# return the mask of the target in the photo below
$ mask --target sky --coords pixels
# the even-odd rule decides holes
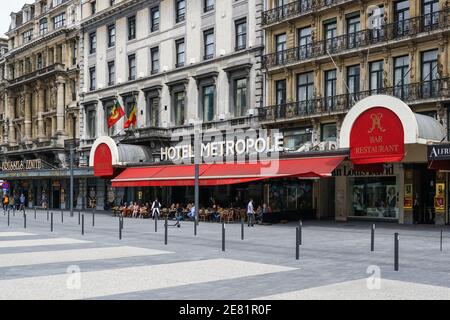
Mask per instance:
[[[26,3],[32,3],[35,1],[33,0],[0,0],[0,36],[2,36],[3,37],[5,32],[7,32],[10,24],[10,13],[19,11],[23,6]]]

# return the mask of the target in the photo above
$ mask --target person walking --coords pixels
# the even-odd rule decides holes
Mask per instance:
[[[8,210],[9,202],[9,198],[8,194],[5,194],[3,198],[3,208],[5,212]]]
[[[250,200],[247,206],[247,211],[248,223],[248,227],[250,227],[250,224],[253,228],[254,226],[254,221],[255,213],[253,203],[253,199],[250,199]]]
[[[153,219],[157,219],[159,218],[161,205],[157,197],[154,202],[153,201],[151,209],[152,211],[152,215]]]
[[[22,193],[19,199],[20,203],[19,210],[20,212],[20,210],[25,211],[25,203],[26,199],[23,193]]]

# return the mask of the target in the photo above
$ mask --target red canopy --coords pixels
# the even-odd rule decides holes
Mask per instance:
[[[260,161],[253,163],[247,163],[203,164],[200,165],[200,186],[209,186],[236,184],[272,178],[278,178],[291,177],[306,178],[330,176],[331,172],[340,164],[345,157],[343,156],[335,156],[333,157],[290,159]],[[128,168],[112,180],[112,187],[118,187],[159,186],[194,186],[195,182],[194,171],[194,165],[168,165],[166,166],[153,166]]]

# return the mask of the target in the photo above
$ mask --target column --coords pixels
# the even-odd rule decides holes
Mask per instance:
[[[9,120],[9,135],[8,140],[10,145],[12,145],[16,144],[16,139],[15,128],[13,122],[13,121],[15,117],[15,98],[17,98],[9,93],[8,96]]]
[[[64,113],[65,109],[64,92],[64,84],[65,82],[63,78],[58,78],[57,83],[56,81],[57,87],[57,104],[56,108],[57,126],[56,130],[58,135],[65,135],[64,124],[64,118],[65,114]]]
[[[38,90],[38,100],[37,98],[38,104],[37,108],[38,122],[38,131],[37,138],[41,141],[46,138],[45,136],[45,132],[43,115],[46,101],[45,100],[45,91],[43,87],[39,85]]]
[[[392,84],[392,78],[393,72],[391,60],[391,53],[389,49],[384,49],[384,53],[383,56],[384,60],[383,69],[384,67],[383,73],[384,87],[386,88],[390,86],[396,84]]]
[[[25,115],[24,119],[25,131],[25,136],[24,138],[25,142],[30,142],[32,137],[32,119],[31,106],[31,102],[32,94],[29,88],[25,88],[25,93],[24,91],[25,99]]]

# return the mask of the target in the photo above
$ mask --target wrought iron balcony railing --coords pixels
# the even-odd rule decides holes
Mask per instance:
[[[405,38],[410,38],[422,33],[450,28],[450,10],[444,10],[388,24],[382,25],[380,28],[368,29],[323,40],[269,54],[263,56],[263,65],[266,69],[279,66],[282,66],[310,59],[314,59],[331,54],[338,54],[343,53],[349,50],[354,50],[363,47],[386,42],[392,40],[399,40]]]
[[[298,101],[260,108],[259,113],[259,120],[262,122],[285,121],[300,117],[306,118],[337,113],[345,113],[356,103],[366,97],[376,94],[392,95],[408,103],[418,103],[430,99],[437,99],[450,100],[450,78],[439,79],[389,87],[344,94],[328,97],[313,98],[305,101]]]
[[[262,13],[262,25],[264,26],[284,21],[302,14],[306,14],[315,11],[319,10],[321,8],[330,7],[341,3],[350,2],[349,0],[296,0],[285,5],[273,8]]]

